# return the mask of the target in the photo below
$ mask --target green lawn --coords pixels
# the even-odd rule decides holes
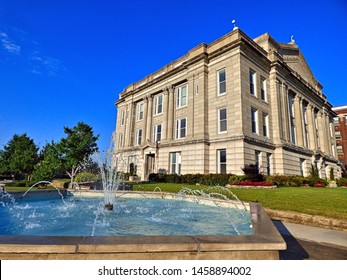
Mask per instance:
[[[260,202],[264,207],[277,210],[282,210],[291,211],[340,219],[347,219],[347,188],[335,188],[291,187],[281,187],[283,188],[271,189],[231,189],[232,191],[240,200],[248,202]],[[208,188],[204,186],[186,185],[182,184],[162,183],[145,184],[141,183],[134,185],[134,190],[140,190],[153,191],[157,186],[164,192],[176,192],[183,188],[199,189]]]

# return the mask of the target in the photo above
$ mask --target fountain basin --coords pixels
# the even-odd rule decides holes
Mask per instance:
[[[286,250],[286,244],[260,204],[250,202],[249,207],[252,219],[253,235],[225,235],[149,236],[32,236],[4,235],[0,236],[0,259],[90,259],[159,259],[163,260],[172,259],[237,259],[241,260],[248,259],[279,259],[279,250]],[[117,196],[145,196],[140,192],[117,192]],[[90,192],[76,192],[75,195],[103,195],[91,190]],[[173,194],[159,193],[153,193],[154,196],[170,198]]]

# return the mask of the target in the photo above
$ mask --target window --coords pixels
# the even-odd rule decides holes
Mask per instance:
[[[305,159],[300,159],[300,174],[303,178],[305,175]]]
[[[296,131],[295,124],[294,107],[294,98],[293,96],[289,94],[288,97],[289,121],[290,130],[291,138],[291,142],[294,144],[296,144]]]
[[[269,117],[267,113],[263,113],[262,117],[264,118],[262,118],[263,124],[263,136],[268,137],[269,137]]]
[[[142,142],[142,129],[137,129],[135,133],[135,144],[136,146],[140,146]]]
[[[226,94],[226,73],[225,69],[224,69],[217,71],[217,85],[218,85],[217,89],[218,95],[222,95]]]
[[[170,153],[170,173],[172,174],[176,174],[180,175],[181,173],[181,153],[179,152],[172,152],[174,153]]]
[[[256,150],[255,153],[255,165],[256,165],[258,169],[258,173],[260,173],[261,163],[261,152]]]
[[[141,102],[137,104],[136,113],[136,120],[138,120],[138,121],[143,119],[144,115],[144,104],[145,103]]]
[[[343,148],[342,146],[338,145],[337,146],[337,151],[339,154],[343,154],[344,153]]]
[[[122,148],[123,144],[123,135],[121,134],[119,134],[118,143],[118,148]]]
[[[124,126],[125,120],[125,112],[123,109],[121,112],[121,126]]]
[[[185,85],[179,86],[177,89],[177,94],[176,99],[177,97],[176,103],[176,107],[179,108],[186,106],[187,106],[188,89],[188,85],[186,83]]]
[[[263,77],[261,77],[261,98],[263,101],[267,101],[266,83],[266,79]]]
[[[176,139],[185,138],[186,136],[186,131],[187,119],[185,118],[181,118],[183,119],[178,119],[176,122]]]
[[[227,172],[226,151],[226,149],[219,149],[221,150],[217,150],[217,160],[218,164],[217,169],[217,173],[222,174],[226,174]]]
[[[345,123],[347,123],[347,114],[345,117]]]
[[[250,91],[250,94],[254,96],[257,96],[256,91],[256,72],[250,69],[249,74]]]
[[[158,142],[161,141],[161,137],[162,125],[160,124],[156,125],[154,125],[153,130],[153,140],[154,142]]]
[[[223,133],[227,132],[227,109],[225,108],[220,108],[222,109],[218,109],[218,133]]]
[[[337,140],[341,139],[341,131],[335,131],[335,136],[336,140]]]
[[[162,113],[163,111],[163,95],[157,95],[159,96],[155,96],[154,101],[154,115],[158,115]]]
[[[266,155],[267,165],[267,175],[271,175],[271,159],[272,155],[271,153],[267,153]]]
[[[333,120],[334,123],[337,124],[339,123],[339,117],[334,117]]]
[[[252,129],[252,133],[254,133],[258,134],[258,110],[253,108],[251,110],[251,121]]]

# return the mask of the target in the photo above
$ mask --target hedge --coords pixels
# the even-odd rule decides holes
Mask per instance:
[[[229,184],[229,180],[234,175],[230,174],[186,174],[182,175],[172,174],[161,174],[153,173],[149,175],[149,182],[166,183],[178,183],[194,185],[198,184],[212,186],[225,186]]]

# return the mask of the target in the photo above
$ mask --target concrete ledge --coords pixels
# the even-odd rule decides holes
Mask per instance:
[[[313,226],[331,229],[338,230],[347,231],[347,220],[342,220],[330,218],[325,217],[299,213],[298,212],[284,211],[269,209],[265,208],[266,211],[270,218],[274,220],[280,220],[286,222],[301,224],[309,226]]]

